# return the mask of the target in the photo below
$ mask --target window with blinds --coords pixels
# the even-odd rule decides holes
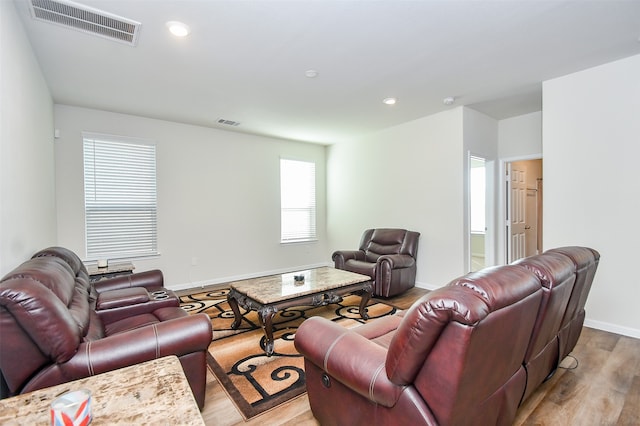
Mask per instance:
[[[156,185],[156,147],[153,142],[83,133],[84,166],[85,216],[87,260],[127,258],[157,255],[157,208]]]
[[[280,159],[281,195],[281,243],[287,243],[309,241],[316,240],[316,216],[315,163],[311,162]]]

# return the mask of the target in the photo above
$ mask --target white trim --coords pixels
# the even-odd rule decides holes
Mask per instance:
[[[328,266],[333,266],[333,263],[323,262],[325,263],[321,263],[291,267],[286,267],[268,271],[264,271],[238,275],[208,279],[196,282],[184,283],[168,286],[172,290],[186,290],[202,288],[213,285],[228,283],[236,281],[273,275],[281,274]]]
[[[441,287],[442,286],[433,285],[433,284],[418,282],[416,282],[415,286],[419,288],[424,289],[431,291],[435,290]]]
[[[640,339],[640,329],[636,329],[632,328],[609,323],[595,320],[585,319],[584,326],[600,330],[617,334],[634,338]]]

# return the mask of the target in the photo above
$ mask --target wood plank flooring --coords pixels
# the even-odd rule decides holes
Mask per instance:
[[[554,376],[538,388],[519,410],[514,425],[570,425],[581,426],[620,425],[640,425],[640,340],[585,327],[571,357],[565,359]],[[214,376],[209,372],[207,378],[206,403],[202,415],[207,425],[226,426],[236,425],[289,426],[315,426],[319,425],[311,413],[306,394],[288,402],[270,411],[245,422]],[[427,290],[415,288],[400,296],[385,301],[401,309],[406,309]]]

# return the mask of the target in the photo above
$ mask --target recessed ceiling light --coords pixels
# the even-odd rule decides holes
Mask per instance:
[[[451,105],[455,102],[455,98],[450,96],[449,97],[445,97],[443,100],[443,103],[446,105]]]
[[[396,103],[397,99],[392,97],[388,97],[390,98],[385,98],[383,101],[384,104],[389,105],[394,105]]]
[[[305,76],[308,78],[314,78],[318,76],[318,72],[316,70],[310,69],[306,71],[305,72]]]
[[[166,23],[166,25],[171,33],[174,35],[178,37],[185,37],[190,34],[190,28],[185,24],[181,22],[175,21],[170,21]]]

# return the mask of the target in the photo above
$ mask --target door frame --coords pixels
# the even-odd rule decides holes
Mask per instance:
[[[507,235],[507,217],[506,213],[511,206],[507,205],[508,199],[506,195],[507,188],[506,181],[507,164],[518,161],[537,160],[543,160],[543,171],[544,169],[544,161],[542,153],[515,157],[501,158],[499,162],[498,178],[496,184],[496,190],[498,198],[497,219],[498,226],[497,227],[497,258],[501,264],[506,264],[508,260],[508,251],[509,247],[508,242],[509,235]]]
[[[485,235],[485,266],[491,266],[495,265],[496,227],[495,225],[501,222],[496,222],[495,208],[496,204],[495,189],[497,185],[495,171],[495,166],[496,160],[470,150],[468,150],[466,156],[464,176],[465,176],[464,185],[466,197],[464,202],[465,206],[465,225],[464,230],[465,238],[464,243],[465,261],[464,265],[466,273],[471,271],[471,250],[470,199],[470,165],[471,157],[481,158],[485,160],[485,175],[486,179],[485,194],[485,224],[486,228]]]

